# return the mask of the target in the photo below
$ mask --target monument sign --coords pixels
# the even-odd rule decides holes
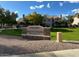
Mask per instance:
[[[39,39],[43,40],[43,39],[47,40],[48,39],[49,41],[50,37],[50,28],[46,27],[38,26],[33,26],[35,25],[26,27],[26,33],[21,35],[24,37],[22,38],[30,39],[34,39],[39,40]]]

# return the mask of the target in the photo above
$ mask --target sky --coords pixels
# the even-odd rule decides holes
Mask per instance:
[[[36,12],[43,15],[47,14],[48,15],[53,16],[57,16],[62,14],[64,16],[73,14],[78,13],[79,13],[79,1],[0,1],[0,7],[5,8],[3,9],[10,10],[12,12],[18,13],[19,18],[21,18],[23,14],[27,15],[33,12]]]

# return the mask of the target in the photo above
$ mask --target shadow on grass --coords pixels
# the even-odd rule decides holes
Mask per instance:
[[[74,32],[72,30],[61,28],[54,28],[50,30],[53,32]]]

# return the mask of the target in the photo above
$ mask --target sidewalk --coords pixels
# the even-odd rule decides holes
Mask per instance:
[[[58,51],[46,52],[37,53],[31,54],[21,55],[19,56],[30,57],[79,57],[79,49],[72,49],[70,50],[66,50]]]

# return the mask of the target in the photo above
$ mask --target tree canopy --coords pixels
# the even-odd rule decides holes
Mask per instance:
[[[13,12],[8,11],[10,10],[5,10],[4,8],[0,8],[0,24],[2,25],[6,24],[11,25],[16,24],[16,19],[18,16],[19,15]]]
[[[27,15],[29,16],[25,16],[25,20],[27,23],[27,21],[31,24],[36,25],[40,25],[42,22],[43,16],[42,15],[35,12],[32,12],[34,13]]]

